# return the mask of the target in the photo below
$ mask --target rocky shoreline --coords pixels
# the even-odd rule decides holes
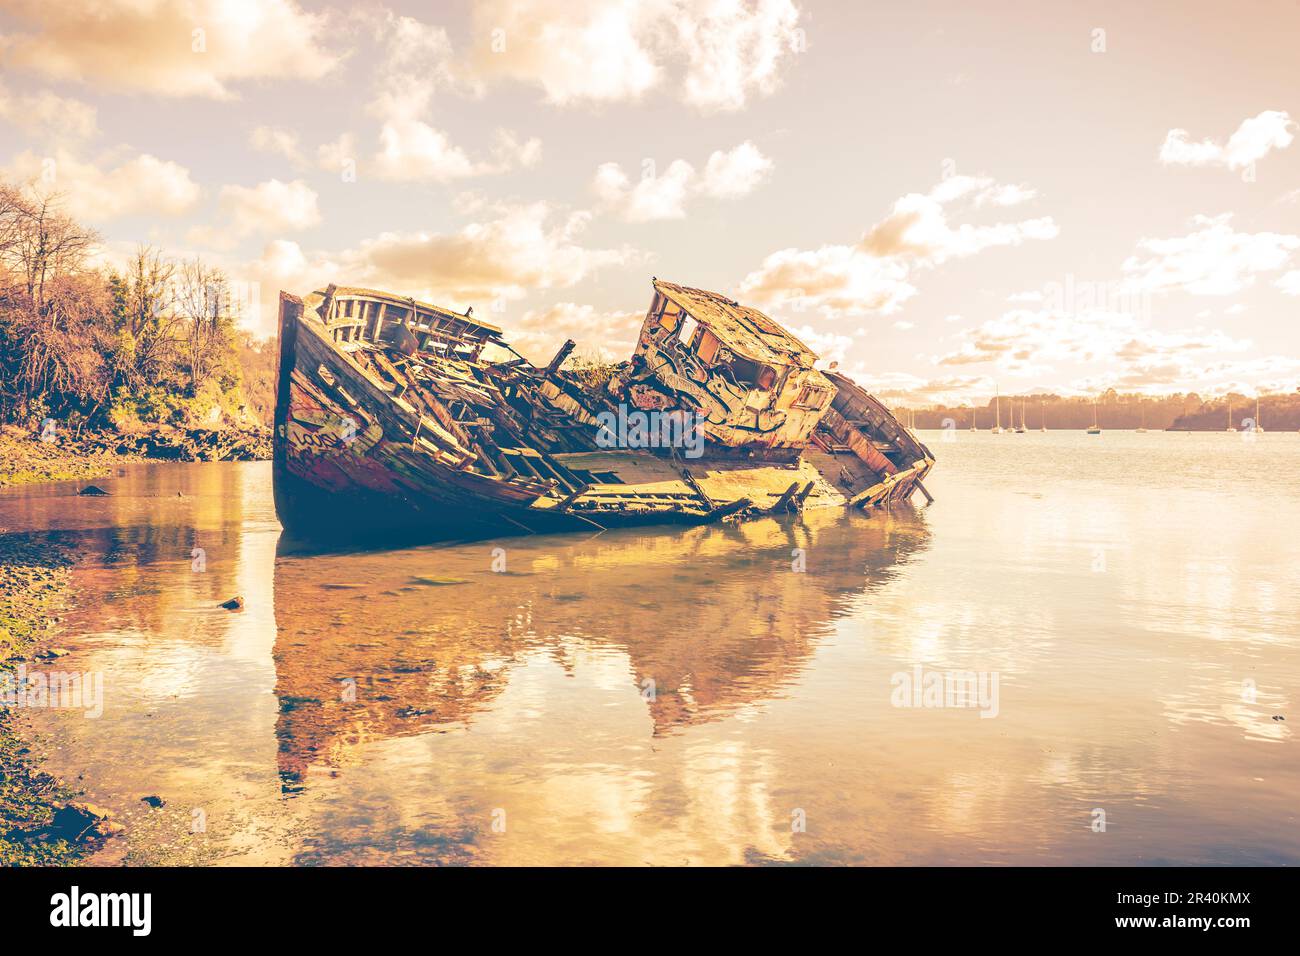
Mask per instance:
[[[270,429],[260,426],[225,427],[214,429],[159,426],[132,433],[94,432],[75,437],[61,435],[56,428],[46,441],[39,432],[13,426],[0,427],[0,487],[56,480],[82,480],[106,476],[123,463],[150,461],[248,461],[269,459],[271,454]]]
[[[0,708],[0,866],[72,865],[121,830],[105,810],[77,802],[74,791],[41,769],[40,763],[27,742],[31,737],[18,709],[9,708],[7,699]],[[6,696],[19,691],[15,670],[27,662],[62,653],[52,644],[60,614],[66,605],[73,558],[72,547],[59,541],[14,534],[0,534],[0,683]]]

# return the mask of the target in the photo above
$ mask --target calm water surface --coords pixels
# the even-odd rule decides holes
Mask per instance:
[[[61,711],[33,715],[51,766],[129,822],[129,836],[100,862],[606,864],[858,863],[863,864],[1300,863],[1300,757],[1292,728],[1300,725],[1300,435],[1061,433],[995,436],[925,434],[937,456],[932,507],[871,516],[824,513],[721,527],[533,538],[350,554],[294,554],[280,544],[267,464],[135,466],[102,483],[113,498],[75,498],[75,483],[0,493],[0,529],[69,535],[83,554],[57,669],[103,672],[107,703],[99,720]],[[924,673],[961,670],[998,674],[997,717],[968,708],[894,707],[892,677],[920,665]],[[247,602],[242,614],[215,607],[237,593]],[[1106,811],[1106,832],[1093,831],[1094,809]],[[203,548],[207,570],[194,571],[193,548]]]

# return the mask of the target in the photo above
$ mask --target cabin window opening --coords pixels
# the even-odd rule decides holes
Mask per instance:
[[[742,356],[734,356],[730,365],[731,370],[737,382],[750,386],[758,385],[763,367],[758,363]]]
[[[693,338],[699,326],[698,321],[693,317],[686,314],[678,335],[679,341],[684,345],[690,347]]]
[[[701,335],[699,344],[697,350],[698,357],[706,364],[711,364],[716,356],[721,344],[719,339],[712,331],[705,329]]]
[[[829,390],[816,386],[802,386],[794,405],[797,407],[812,410],[819,410],[823,408],[829,395]]]

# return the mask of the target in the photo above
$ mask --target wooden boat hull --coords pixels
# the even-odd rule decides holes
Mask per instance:
[[[399,378],[406,374],[375,348],[385,319],[382,311],[373,323],[362,306],[359,319],[330,322],[332,289],[309,310],[299,298],[282,293],[273,464],[276,510],[291,539],[330,541],[452,540],[667,523],[701,523],[823,507],[871,507],[909,499],[933,463],[932,455],[878,402],[843,376],[830,374],[837,387],[834,433],[798,456],[779,461],[751,461],[742,449],[689,460],[667,450],[597,448],[582,436],[586,415],[538,370],[530,370],[526,385],[556,403],[542,408],[555,429],[571,428],[576,450],[524,447],[507,449],[471,441],[468,429],[484,425],[483,409],[512,414],[503,399],[511,384],[481,409],[458,406],[459,421],[435,396],[382,381],[374,372],[377,364]],[[375,342],[362,338],[367,327]],[[397,340],[408,333],[388,331]]]
[[[344,359],[302,316],[302,304],[289,297],[282,303],[273,460],[274,501],[281,524],[293,535],[318,539],[369,537],[435,540],[487,536],[508,530],[530,532],[575,530],[585,523],[565,514],[528,516],[527,524],[518,522],[544,489],[475,481],[477,476],[453,469],[408,437],[411,429],[385,396],[370,394]],[[348,382],[355,407],[324,390],[318,374],[321,368]]]

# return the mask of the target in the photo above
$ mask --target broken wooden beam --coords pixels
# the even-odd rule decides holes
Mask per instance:
[[[811,494],[815,486],[815,482],[810,480],[797,496],[794,502],[796,512],[802,512],[805,502]]]
[[[773,505],[769,510],[769,513],[778,513],[787,510],[790,502],[799,488],[799,484],[797,481],[792,483]]]
[[[548,376],[557,372],[564,362],[572,352],[576,346],[575,340],[571,339],[567,339],[557,352],[548,365],[545,371]]]
[[[713,522],[720,521],[745,509],[752,506],[753,502],[746,497],[715,508],[707,514],[705,520],[709,522]]]
[[[681,472],[684,481],[694,492],[703,504],[706,511],[712,511],[716,506],[713,501],[703,489],[688,468],[682,467]]]

